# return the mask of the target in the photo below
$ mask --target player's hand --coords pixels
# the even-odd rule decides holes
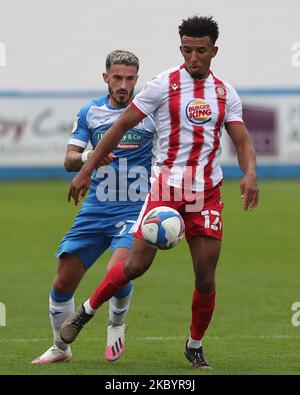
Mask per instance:
[[[85,171],[83,167],[73,179],[69,190],[67,199],[69,203],[72,197],[73,198],[76,206],[82,199],[83,199],[86,193],[89,188],[91,181],[91,176],[90,172]]]
[[[257,177],[255,173],[251,172],[249,172],[243,177],[240,184],[241,196],[241,197],[243,201],[243,209],[246,211],[253,210],[257,206],[259,199],[259,191],[257,181]]]
[[[103,159],[98,166],[98,167],[108,165],[115,159],[118,157],[116,156],[112,153],[110,153],[105,159],[104,157],[104,161]]]

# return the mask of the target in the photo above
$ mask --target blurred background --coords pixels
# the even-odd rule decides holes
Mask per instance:
[[[212,15],[220,25],[219,52],[212,65],[213,73],[235,86],[243,102],[244,119],[253,139],[258,156],[261,202],[256,211],[247,214],[242,211],[239,187],[240,174],[233,149],[224,131],[222,160],[225,179],[222,189],[224,202],[224,243],[217,273],[217,307],[205,341],[208,360],[213,362],[215,369],[211,374],[299,374],[299,351],[296,345],[299,341],[300,311],[299,268],[300,126],[300,1],[275,2],[271,0],[254,0],[246,2],[238,0],[212,0],[208,1],[134,0],[106,2],[99,0],[0,0],[0,307],[0,374],[92,374],[198,374],[185,363],[182,353],[189,326],[193,275],[187,244],[183,243],[169,252],[160,252],[151,270],[135,282],[135,295],[128,318],[127,353],[117,365],[106,365],[102,353],[106,337],[106,307],[101,310],[80,341],[73,346],[74,362],[62,366],[32,367],[29,362],[51,346],[52,336],[48,314],[48,297],[55,271],[54,253],[62,237],[72,224],[78,209],[66,202],[69,180],[74,176],[63,169],[64,156],[74,117],[82,106],[93,98],[106,94],[106,86],[102,79],[107,54],[114,49],[128,49],[139,57],[141,66],[137,92],[158,73],[182,62],[179,46],[178,26],[184,18],[194,15]],[[87,274],[76,293],[76,304],[87,298],[104,274],[109,252]]]
[[[62,166],[66,145],[75,115],[83,104],[107,91],[102,77],[106,55],[117,48],[132,50],[140,58],[141,68],[137,91],[159,72],[182,62],[177,29],[182,19],[194,14],[211,15],[218,21],[220,30],[219,52],[212,65],[213,72],[236,87],[244,103],[244,118],[252,135],[259,157],[259,174],[265,176],[300,176],[300,43],[299,20],[300,6],[297,0],[275,3],[270,0],[245,2],[230,0],[226,2],[215,0],[199,5],[198,1],[192,0],[187,4],[168,0],[147,2],[135,0],[114,2],[109,4],[96,0],[88,0],[83,3],[77,0],[56,0],[49,2],[43,0],[9,1],[0,0],[0,41],[6,50],[6,66],[0,66],[0,179],[66,176]],[[236,177],[234,152],[225,140],[223,146],[223,159],[225,175]]]

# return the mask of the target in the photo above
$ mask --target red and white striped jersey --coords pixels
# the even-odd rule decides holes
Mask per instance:
[[[132,105],[145,116],[153,112],[158,135],[158,146],[156,152],[158,166],[165,165],[170,169],[168,185],[180,188],[187,173],[189,173],[192,181],[192,190],[197,191],[207,190],[218,184],[223,178],[220,162],[221,151],[220,140],[223,125],[230,123],[243,123],[242,116],[242,108],[240,99],[234,88],[228,83],[217,78],[211,73],[207,79],[199,80],[191,77],[182,64],[161,73],[151,81],[147,85],[133,100]]]

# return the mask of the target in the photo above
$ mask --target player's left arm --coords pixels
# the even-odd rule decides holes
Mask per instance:
[[[257,206],[259,199],[259,191],[256,172],[256,153],[250,136],[246,126],[242,123],[236,123],[232,122],[225,125],[227,131],[232,140],[237,152],[238,160],[240,168],[245,174],[240,183],[241,196],[243,200],[243,207],[245,211],[252,210]]]

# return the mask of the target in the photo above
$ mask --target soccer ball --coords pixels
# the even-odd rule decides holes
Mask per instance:
[[[151,245],[160,249],[168,249],[172,248],[183,238],[185,230],[185,225],[183,220],[180,214],[176,210],[166,206],[159,206],[149,211],[143,219],[141,228],[143,237],[147,243]]]

